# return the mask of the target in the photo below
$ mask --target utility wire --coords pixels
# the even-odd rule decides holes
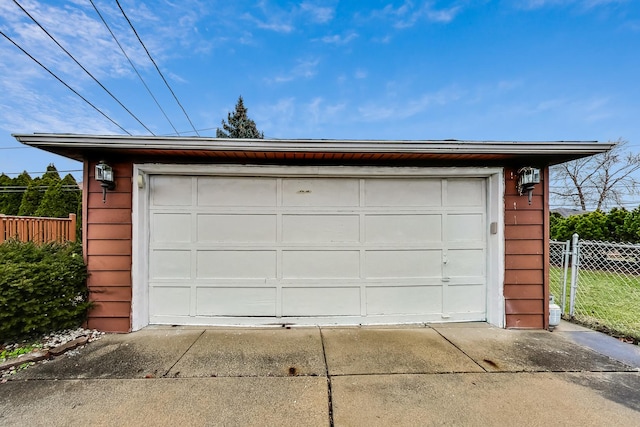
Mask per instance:
[[[111,35],[135,72],[142,83],[158,107],[173,129],[176,134],[180,135],[180,131],[179,133],[171,121],[146,83],[132,61],[127,54],[119,41],[98,9],[93,0],[89,0],[96,12]]]
[[[190,124],[193,130],[197,136],[201,136],[196,129],[186,111],[180,102],[159,68],[155,61],[152,57],[146,46],[141,39],[138,33],[131,22],[120,4],[119,0],[116,0],[116,3],[135,34],[154,66],[177,103],[179,105]]]
[[[0,194],[17,193],[25,193],[30,187],[24,186],[0,186]],[[76,185],[61,185],[61,191],[71,192],[72,191],[83,191],[80,187]],[[31,189],[34,189],[40,192],[44,192],[53,185],[45,185],[43,186],[32,186]]]
[[[88,75],[106,92],[124,109],[141,125],[152,135],[155,136],[155,134],[134,114],[116,97],[90,72],[67,50],[22,6],[17,0],[12,1],[41,29],[45,32],[50,39],[59,47]]]
[[[190,130],[192,131],[186,131],[178,132],[176,131],[175,133],[160,135],[163,136],[169,136],[185,134],[194,132],[194,130]],[[212,128],[207,128],[199,129],[195,132],[200,132],[205,131],[218,129],[218,127],[210,127]]]
[[[60,170],[52,171],[34,172],[30,171],[14,172],[0,172],[0,175],[4,174],[5,175],[19,175],[26,172],[26,173],[30,175],[37,174],[44,174],[57,172],[60,173],[80,172],[84,171],[81,169],[77,169],[75,170]]]
[[[111,122],[127,134],[133,135],[125,129],[120,125],[108,116],[102,111],[65,82],[54,73],[45,66],[14,41],[2,31],[0,29],[0,34],[20,50],[26,55],[39,65],[56,79],[70,90],[93,108]]]

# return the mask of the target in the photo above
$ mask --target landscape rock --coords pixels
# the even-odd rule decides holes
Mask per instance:
[[[22,355],[14,359],[8,360],[0,364],[0,371],[11,369],[26,363],[36,362],[50,358],[50,352],[46,350],[39,350],[26,354]]]
[[[49,351],[52,356],[57,356],[77,347],[84,345],[89,341],[90,336],[82,336],[58,346],[50,349]]]

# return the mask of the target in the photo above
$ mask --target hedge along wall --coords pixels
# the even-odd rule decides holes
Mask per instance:
[[[131,328],[131,310],[132,278],[131,274],[132,260],[132,185],[133,163],[112,161],[105,159],[114,169],[116,188],[112,191],[108,191],[106,200],[103,204],[102,186],[95,179],[95,165],[99,159],[84,162],[84,174],[85,190],[83,194],[83,241],[85,258],[89,272],[87,284],[93,306],[88,315],[87,327],[107,332],[129,332]]]
[[[87,271],[82,257],[81,246],[76,243],[59,244],[55,243],[40,245],[30,242],[8,241],[0,245],[0,343],[80,326],[85,319],[89,307],[86,283]]]

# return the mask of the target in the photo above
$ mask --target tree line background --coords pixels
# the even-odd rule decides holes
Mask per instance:
[[[11,215],[44,217],[67,218],[70,213],[77,214],[79,219],[81,212],[82,193],[75,178],[69,173],[62,179],[55,166],[51,163],[41,177],[32,178],[26,171],[12,179],[4,173],[0,174],[0,214]]]
[[[572,215],[568,217],[563,217],[557,213],[552,213],[550,217],[550,235],[552,240],[561,241],[570,240],[573,234],[577,233],[581,239],[588,240],[640,244],[640,207],[633,210],[628,210],[624,208],[613,208],[607,213],[600,211],[596,211],[578,215]]]

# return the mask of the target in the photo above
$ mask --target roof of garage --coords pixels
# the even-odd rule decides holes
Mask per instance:
[[[156,158],[174,162],[196,161],[200,162],[215,161],[282,163],[330,163],[368,164],[385,163],[454,165],[459,164],[491,165],[512,164],[551,165],[608,151],[615,143],[600,143],[593,141],[539,141],[535,142],[513,141],[427,140],[362,140],[296,139],[231,139],[196,137],[166,137],[144,136],[58,134],[14,134],[15,138],[24,144],[77,160],[100,157],[113,158],[141,159]]]

